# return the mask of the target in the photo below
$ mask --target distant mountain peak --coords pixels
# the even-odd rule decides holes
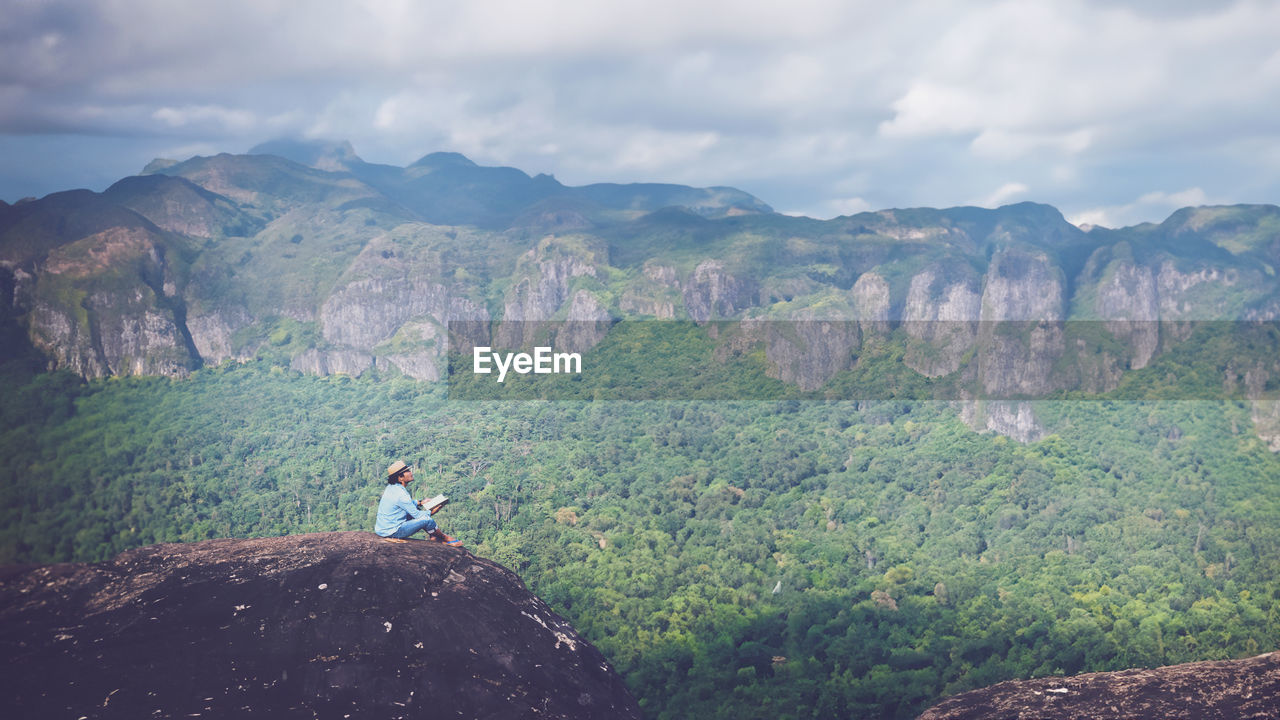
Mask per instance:
[[[1052,205],[1031,201],[1024,201],[1001,206],[996,210],[1015,213],[1022,215],[1038,217],[1055,221],[1065,220],[1060,210]]]
[[[476,163],[460,153],[454,152],[435,152],[425,155],[407,167],[412,168],[421,167],[434,168],[461,167],[477,167]]]
[[[364,162],[356,153],[350,142],[345,140],[336,140],[314,139],[309,140],[282,138],[258,144],[249,150],[249,155],[275,155],[305,165],[324,170],[338,171],[348,169],[351,164]]]
[[[174,159],[164,158],[153,158],[142,170],[140,175],[147,175],[159,173],[168,168],[177,165],[180,161]]]

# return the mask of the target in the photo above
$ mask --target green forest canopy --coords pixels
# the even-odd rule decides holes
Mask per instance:
[[[1280,462],[1253,433],[1247,403],[1231,401],[1050,401],[1035,406],[1050,435],[1029,445],[970,430],[949,403],[898,401],[459,402],[446,400],[443,388],[392,376],[311,378],[258,362],[201,370],[185,380],[126,378],[85,383],[62,372],[10,379],[0,437],[0,562],[102,560],[126,548],[155,543],[371,527],[383,469],[395,457],[426,467],[415,493],[445,492],[454,498],[440,519],[474,551],[509,566],[610,658],[652,717],[910,717],[943,695],[1012,678],[1244,656],[1275,648],[1280,625]]]

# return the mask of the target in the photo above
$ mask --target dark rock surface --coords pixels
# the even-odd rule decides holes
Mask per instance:
[[[1186,720],[1229,720],[1280,717],[1280,651],[1241,660],[1198,662],[1152,669],[1139,669],[1019,681],[1010,681],[953,696],[924,712],[918,720],[1052,720],[1060,718]]]
[[[128,551],[105,563],[0,568],[0,691],[9,718],[228,717],[639,718],[636,703],[602,656],[508,570],[466,551],[419,539],[397,544],[361,531],[162,545]]]

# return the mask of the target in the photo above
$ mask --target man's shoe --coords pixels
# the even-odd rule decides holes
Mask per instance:
[[[452,546],[461,546],[463,542],[438,530],[433,534],[433,538],[437,541]]]

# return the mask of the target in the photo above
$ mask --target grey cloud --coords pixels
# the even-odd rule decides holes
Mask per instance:
[[[367,160],[405,164],[433,150],[458,150],[485,164],[511,164],[573,183],[637,180],[739,185],[781,209],[828,215],[840,207],[946,205],[998,197],[1001,188],[1027,186],[1026,198],[1056,204],[1069,214],[1132,205],[1143,195],[1199,188],[1215,199],[1280,191],[1276,154],[1234,151],[1241,143],[1274,144],[1280,64],[1266,21],[1280,21],[1280,2],[1247,2],[1205,10],[1182,4],[910,2],[893,4],[811,0],[788,5],[721,0],[692,5],[666,0],[450,3],[179,3],[139,0],[120,4],[19,1],[0,29],[0,134],[9,147],[74,148],[78,162],[62,161],[0,178],[0,192],[15,196],[14,186],[54,189],[133,172],[150,158],[123,159],[120,148],[199,146],[237,152],[276,136],[348,138]]]

